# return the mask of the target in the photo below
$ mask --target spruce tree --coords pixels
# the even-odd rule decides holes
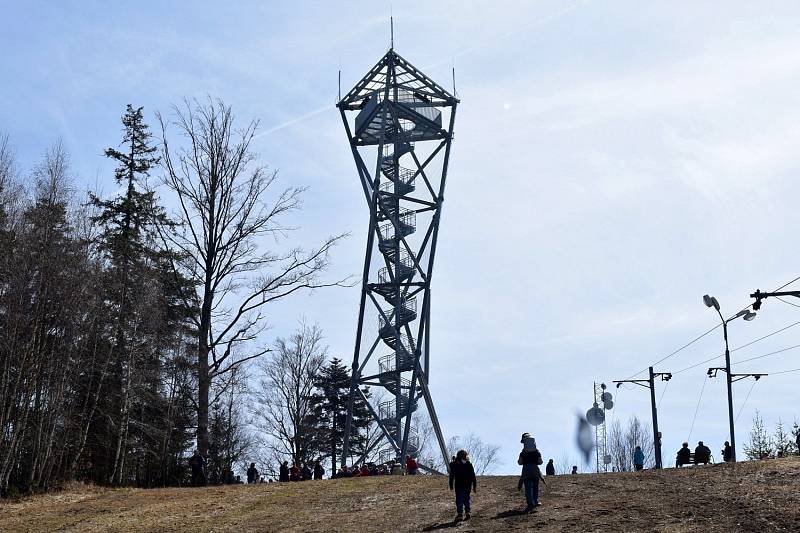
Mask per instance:
[[[332,466],[332,475],[336,475],[337,459],[341,459],[347,415],[348,397],[351,379],[349,371],[338,358],[334,358],[328,365],[322,367],[314,384],[316,390],[311,399],[313,423],[313,449],[322,457],[330,458]],[[366,431],[371,422],[369,410],[363,399],[358,398],[354,405],[350,439],[351,450],[357,453],[363,453],[366,445]],[[369,389],[364,388],[365,396],[369,397]]]
[[[99,246],[109,264],[108,277],[105,284],[108,304],[116,322],[113,334],[111,362],[113,391],[118,391],[108,409],[116,413],[114,443],[110,448],[110,483],[117,485],[122,483],[128,445],[131,415],[136,407],[140,416],[144,415],[144,406],[157,398],[157,390],[146,391],[158,386],[158,363],[151,350],[146,358],[136,358],[137,348],[145,344],[146,333],[161,330],[160,324],[152,318],[157,315],[159,299],[150,281],[156,278],[153,268],[157,255],[154,234],[156,224],[166,224],[166,218],[161,208],[156,205],[153,192],[145,190],[144,182],[153,166],[158,163],[157,148],[150,145],[151,134],[143,116],[143,107],[135,108],[129,104],[122,118],[123,130],[122,149],[107,148],[104,155],[118,163],[115,173],[115,182],[124,188],[124,192],[108,200],[91,195],[90,203],[98,212],[91,220],[100,226]],[[134,387],[149,397],[135,406]],[[149,383],[141,383],[143,377]]]
[[[758,460],[762,458],[772,456],[774,445],[764,426],[764,421],[757,410],[753,419],[753,428],[751,429],[749,441],[744,447],[744,451],[747,458],[751,460]]]
[[[791,429],[788,434],[781,419],[779,419],[777,423],[773,439],[776,454],[780,453],[781,455],[786,456],[792,454],[796,447],[794,440],[791,435]]]

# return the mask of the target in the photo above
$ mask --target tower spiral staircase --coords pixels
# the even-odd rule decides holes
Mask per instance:
[[[420,445],[419,434],[412,421],[420,400],[424,400],[445,464],[449,462],[446,449],[428,387],[429,377],[430,282],[457,99],[391,49],[338,104],[371,213],[352,377],[343,463],[348,453],[353,403],[364,385],[383,387],[386,393],[381,402],[369,408],[390,446],[383,451],[382,458],[418,454]],[[362,336],[369,334],[364,315],[369,301],[378,315],[376,338],[362,360]],[[361,153],[376,148],[375,175],[371,175]],[[367,362],[377,354],[377,372],[365,372]],[[443,161],[439,176],[429,163],[438,158]],[[449,126],[443,128],[443,110],[448,110]],[[424,231],[418,232],[418,215],[422,215]],[[347,112],[357,112],[352,123],[348,118]],[[382,266],[375,268],[371,262],[377,260]]]

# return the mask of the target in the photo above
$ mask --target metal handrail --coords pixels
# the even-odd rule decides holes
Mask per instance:
[[[401,209],[401,210],[398,220],[403,238],[404,237],[413,233],[416,228],[416,213],[413,211]],[[397,240],[395,229],[395,225],[393,221],[379,225],[380,240],[385,241],[392,241]]]

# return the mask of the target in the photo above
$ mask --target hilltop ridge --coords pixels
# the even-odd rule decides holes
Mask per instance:
[[[294,483],[226,486],[201,488],[135,489],[109,489],[75,486],[64,491],[0,505],[0,532],[75,531],[99,532],[256,531],[416,531],[457,530],[461,532],[534,530],[551,532],[616,531],[702,532],[769,531],[800,531],[800,457],[784,459],[634,473],[564,475],[547,478],[548,487],[542,487],[542,506],[535,514],[520,514],[525,502],[513,476],[480,476],[477,495],[473,497],[473,519],[455,524],[452,497],[445,478],[424,476],[358,478]]]

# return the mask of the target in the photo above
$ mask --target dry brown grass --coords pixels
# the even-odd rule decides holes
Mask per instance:
[[[533,515],[519,514],[525,503],[513,477],[481,477],[478,483],[478,492],[473,498],[473,518],[467,522],[453,523],[454,507],[445,479],[434,477],[385,477],[264,485],[144,490],[71,487],[63,492],[0,504],[0,532],[85,531],[89,532],[262,531],[426,531],[454,529],[461,532],[528,530],[575,532],[629,532],[640,531],[669,532],[800,531],[800,458],[689,469],[598,475],[560,476],[548,479],[548,487],[542,487],[543,506]]]

